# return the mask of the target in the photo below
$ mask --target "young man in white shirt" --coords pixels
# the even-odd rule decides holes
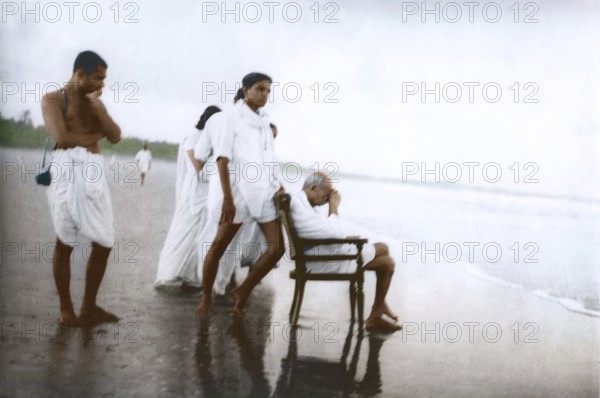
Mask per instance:
[[[211,312],[212,294],[220,259],[243,223],[258,222],[267,242],[267,249],[257,261],[245,280],[229,294],[235,299],[234,314],[241,316],[247,299],[255,285],[272,269],[284,253],[284,247],[279,220],[273,197],[279,190],[280,186],[275,177],[275,169],[277,162],[274,154],[273,137],[269,124],[269,119],[262,109],[268,100],[272,79],[266,75],[259,73],[249,73],[242,81],[242,87],[236,95],[236,105],[233,110],[224,112],[220,125],[220,131],[214,135],[214,157],[217,163],[223,196],[218,229],[204,260],[203,271],[203,291],[201,301],[195,311],[200,315],[205,315]]]

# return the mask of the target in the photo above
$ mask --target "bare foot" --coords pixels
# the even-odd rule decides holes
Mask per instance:
[[[231,290],[230,295],[235,301],[234,307],[233,308],[233,314],[239,317],[243,317],[244,313],[243,311],[247,297],[241,292],[239,287],[236,288]]]
[[[211,304],[205,302],[204,297],[203,297],[200,304],[196,307],[195,312],[197,315],[204,316],[210,314],[211,310]]]
[[[67,310],[61,310],[58,320],[59,324],[66,327],[76,327],[80,325],[78,318],[73,309],[69,309]]]
[[[382,312],[389,317],[395,321],[398,321],[399,317],[399,315],[394,312],[388,305],[386,301],[383,306]]]
[[[366,324],[365,329],[371,331],[377,331],[381,332],[392,333],[402,329],[403,326],[389,322],[380,317],[372,318],[367,320]]]

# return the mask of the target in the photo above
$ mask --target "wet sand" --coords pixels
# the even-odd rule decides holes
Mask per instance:
[[[398,264],[388,301],[400,315],[405,330],[391,335],[366,333],[361,337],[350,323],[347,285],[340,283],[309,283],[295,336],[286,319],[294,286],[287,274],[293,265],[284,261],[254,291],[248,303],[244,320],[238,323],[231,315],[231,299],[224,297],[216,298],[212,317],[201,319],[194,314],[198,294],[155,290],[153,284],[159,254],[173,213],[175,163],[155,160],[143,188],[121,157],[119,171],[110,171],[117,243],[99,294],[98,303],[123,318],[120,322],[86,329],[62,329],[57,326],[58,298],[52,277],[51,260],[54,238],[44,188],[34,184],[34,173],[23,175],[23,161],[30,165],[42,155],[37,152],[0,148],[3,171],[0,194],[2,247],[0,273],[0,397],[228,397],[232,396],[273,397],[301,396],[462,397],[597,397],[599,392],[598,353],[599,319],[570,312],[553,302],[472,277],[455,266],[414,263]],[[82,300],[87,250],[83,241],[74,251],[71,290],[76,310]],[[375,277],[368,274],[365,283],[367,311],[373,298]],[[7,165],[17,165],[16,176]]]

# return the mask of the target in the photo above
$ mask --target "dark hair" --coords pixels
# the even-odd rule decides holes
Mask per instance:
[[[105,68],[109,68],[108,67],[107,63],[96,53],[92,51],[83,51],[77,55],[74,63],[73,70],[74,74],[78,69],[82,69],[85,73],[87,75],[94,73],[99,65]]]
[[[207,121],[208,121],[210,117],[219,112],[221,112],[221,109],[216,106],[210,106],[207,107],[201,116],[196,126],[197,130],[203,130]]]
[[[277,126],[275,124],[271,123],[270,124],[270,128],[273,129],[277,130]]]
[[[242,80],[242,88],[238,89],[238,90],[234,99],[234,103],[237,103],[239,100],[244,98],[243,88],[249,88],[253,86],[257,82],[266,80],[272,83],[272,79],[268,75],[261,73],[257,72],[253,72],[246,75]]]

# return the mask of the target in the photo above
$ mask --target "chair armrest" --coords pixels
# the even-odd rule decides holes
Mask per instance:
[[[344,239],[338,238],[314,239],[302,238],[298,239],[300,245],[305,246],[303,245],[316,246],[320,245],[343,244],[354,244],[358,246],[363,245],[368,242],[369,239],[352,237],[342,238]]]

